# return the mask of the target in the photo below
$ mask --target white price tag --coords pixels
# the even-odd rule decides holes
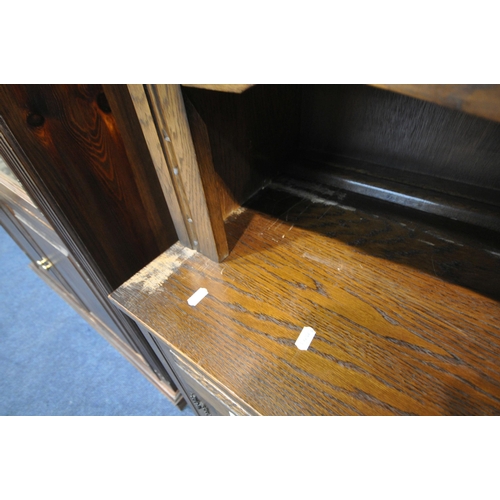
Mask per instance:
[[[314,329],[310,327],[304,327],[301,332],[295,343],[295,344],[299,350],[307,350],[309,347],[316,333]]]
[[[205,288],[199,288],[187,301],[190,306],[195,306],[208,294],[208,290]]]

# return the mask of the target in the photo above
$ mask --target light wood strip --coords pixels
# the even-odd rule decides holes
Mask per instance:
[[[236,93],[241,93],[254,85],[252,84],[181,84],[187,87],[192,87],[223,92]]]
[[[160,182],[179,240],[186,246],[191,246],[191,241],[186,224],[171,177],[172,175],[169,170],[160,138],[156,129],[147,98],[143,85],[137,84],[131,84],[127,86],[143,131],[144,136]]]
[[[484,118],[495,121],[500,122],[500,85],[492,84],[391,84],[373,84],[373,86],[393,91],[455,109]]]
[[[175,186],[182,212],[191,236],[192,247],[213,260],[218,261],[223,260],[228,254],[227,242],[222,215],[220,203],[213,188],[215,182],[213,168],[200,170],[197,160],[180,86],[176,85],[147,85],[151,106],[161,134],[165,139],[162,143],[170,165],[178,173],[171,177]]]

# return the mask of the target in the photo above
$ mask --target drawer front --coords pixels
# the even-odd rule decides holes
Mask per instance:
[[[192,369],[189,365],[185,363],[171,350],[172,358],[182,377],[199,395],[219,412],[219,414],[229,416],[245,416],[249,414],[230,397],[226,393],[222,391],[206,377],[199,372]]]
[[[194,380],[184,373],[179,373],[180,378],[181,377],[183,386],[192,405],[200,416],[229,416],[228,410],[214,397]]]
[[[255,414],[244,407],[242,403],[222,389],[218,383],[214,381],[201,370],[195,367],[183,356],[171,348],[161,339],[155,336],[159,347],[180,380],[188,397],[198,413],[200,415],[237,416],[247,416]]]

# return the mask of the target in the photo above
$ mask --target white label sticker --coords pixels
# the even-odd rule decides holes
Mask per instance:
[[[190,306],[195,306],[208,294],[208,290],[205,288],[199,288],[187,301]]]
[[[299,350],[307,350],[309,347],[315,335],[315,330],[310,327],[304,327],[301,332],[295,343],[295,344]]]

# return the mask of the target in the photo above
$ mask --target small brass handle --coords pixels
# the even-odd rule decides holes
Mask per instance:
[[[52,263],[45,257],[43,259],[36,261],[37,265],[39,265],[42,269],[47,270],[51,268],[52,267]]]

